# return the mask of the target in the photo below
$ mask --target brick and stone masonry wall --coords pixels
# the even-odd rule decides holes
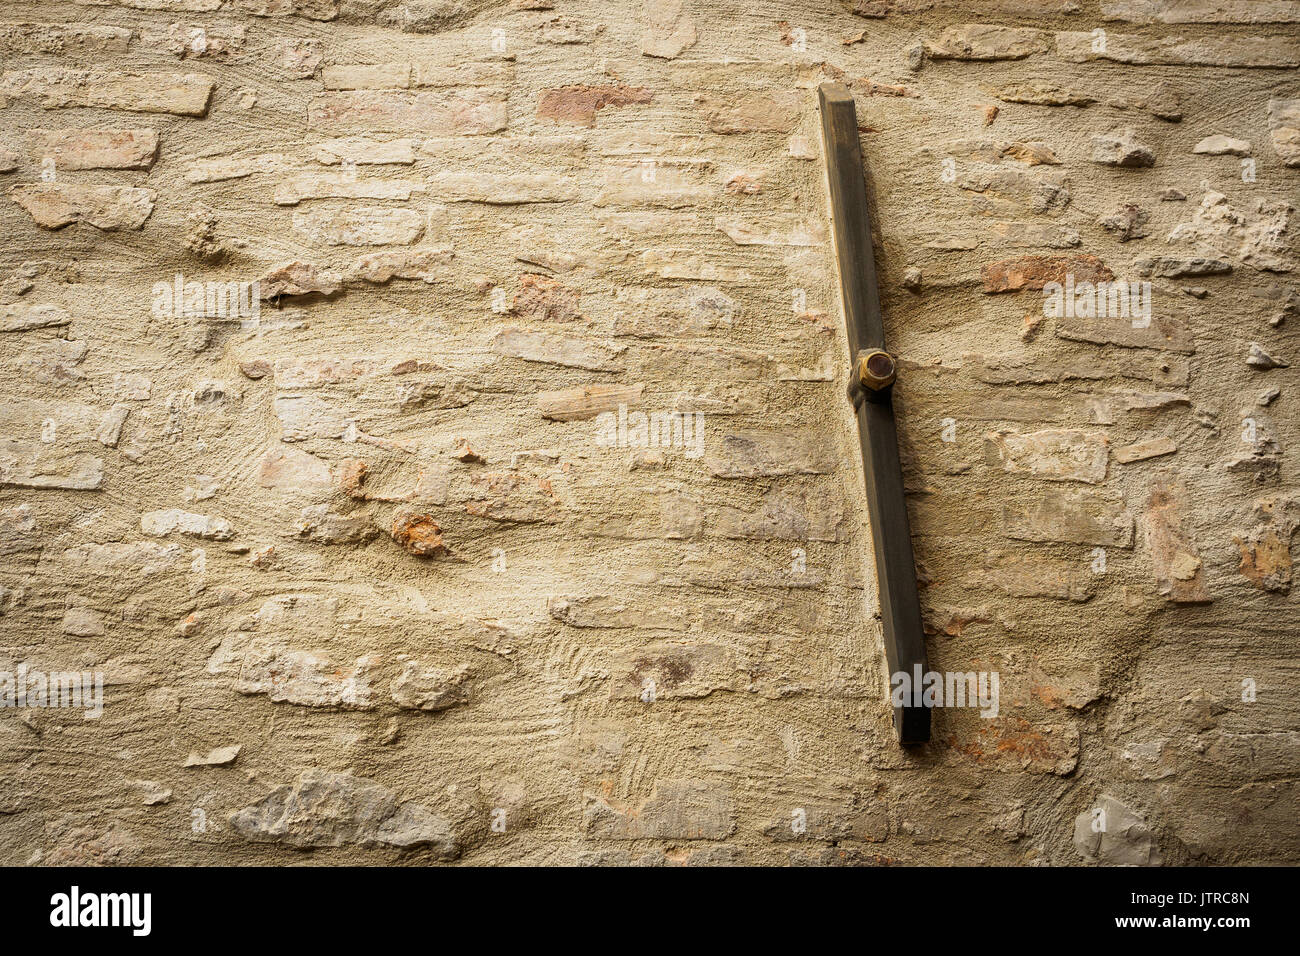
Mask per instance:
[[[1299,520],[1295,205],[1300,177],[1300,3],[1289,0],[801,0],[757,5],[728,0],[5,0],[0,13],[0,671],[102,673],[103,709],[0,708],[0,859],[7,863],[862,863],[1300,863],[1297,607],[1290,547]],[[999,715],[940,708],[931,745],[907,752],[894,744],[828,216],[815,90],[826,79],[849,84],[859,104],[889,344],[903,359],[896,397],[930,658],[937,670],[1000,674]],[[1148,318],[1045,307],[1052,283],[1149,283]],[[677,414],[682,441],[638,448],[638,413]]]

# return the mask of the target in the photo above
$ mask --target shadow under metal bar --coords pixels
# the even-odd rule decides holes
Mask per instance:
[[[830,199],[830,209],[852,369],[849,392],[857,413],[878,585],[884,644],[890,674],[907,673],[913,695],[906,698],[903,706],[894,708],[894,722],[900,744],[924,743],[930,739],[930,711],[921,704],[921,676],[927,669],[915,567],[892,402],[892,386],[898,365],[885,344],[855,103],[847,87],[826,82],[818,88]]]

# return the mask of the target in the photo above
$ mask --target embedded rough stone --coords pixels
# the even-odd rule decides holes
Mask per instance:
[[[1216,134],[1204,138],[1193,147],[1192,152],[1196,154],[1215,155],[1230,155],[1243,157],[1251,155],[1251,144],[1247,141],[1236,139],[1220,134]]]
[[[1156,312],[1149,325],[1135,326],[1132,319],[1127,317],[1111,318],[1063,317],[1056,320],[1055,336],[1069,340],[1122,346],[1128,348],[1144,348],[1164,350],[1187,354],[1195,353],[1196,347],[1190,329],[1181,320]]]
[[[342,279],[338,273],[320,268],[313,264],[297,261],[276,266],[258,280],[260,297],[264,299],[277,299],[283,296],[295,296],[316,293],[329,296],[340,288]]]
[[[305,507],[295,529],[298,536],[314,543],[333,545],[360,544],[377,537],[379,533],[367,513],[345,514],[332,510],[328,504]]]
[[[242,745],[237,744],[215,748],[205,753],[197,752],[191,752],[184,763],[184,767],[207,766],[223,766],[234,762],[242,749]]]
[[[1246,364],[1262,370],[1268,370],[1278,368],[1286,368],[1290,366],[1289,362],[1268,352],[1260,343],[1251,342]]]
[[[1234,536],[1233,541],[1240,553],[1239,572],[1259,589],[1287,594],[1291,591],[1293,564],[1291,553],[1291,540],[1300,523],[1300,503],[1295,498],[1279,494],[1256,500],[1253,510],[1256,525],[1245,535]]]
[[[290,648],[277,643],[259,641],[250,644],[243,656],[234,689],[243,695],[265,695],[272,701],[311,707],[344,707],[354,709],[368,709],[375,706],[370,680],[375,662],[372,658],[364,656],[355,661],[349,672],[321,654]]]
[[[0,332],[14,332],[68,326],[72,320],[68,312],[57,306],[49,305],[17,303],[0,307]]]
[[[1187,258],[1161,256],[1140,259],[1135,262],[1135,267],[1139,275],[1163,278],[1180,278],[1226,274],[1231,272],[1233,268],[1231,262],[1224,258],[1191,257]]]
[[[443,541],[440,527],[430,514],[407,510],[402,510],[395,515],[390,536],[409,553],[422,557],[429,557],[449,554],[449,549]]]
[[[1067,88],[1048,83],[1023,83],[1001,87],[995,94],[998,99],[1008,102],[1036,105],[1085,107],[1097,102],[1096,97]]]
[[[1102,794],[1092,807],[1075,817],[1074,844],[1079,854],[1087,861],[1117,866],[1160,866],[1164,861],[1154,835],[1143,818],[1135,811],[1114,797]]]
[[[520,290],[513,298],[510,308],[511,314],[535,320],[564,322],[582,319],[579,305],[580,293],[546,276],[528,273],[520,276]]]
[[[176,533],[213,540],[226,540],[234,536],[234,532],[229,522],[224,519],[182,511],[177,508],[147,512],[141,516],[140,525],[143,533],[153,536],[165,536],[169,534]]]
[[[1150,216],[1147,211],[1134,204],[1126,204],[1117,207],[1114,211],[1098,220],[1098,225],[1115,235],[1122,242],[1145,237],[1149,234],[1144,230]]]
[[[1103,165],[1122,167],[1150,167],[1155,165],[1156,158],[1151,148],[1137,141],[1133,129],[1128,129],[1119,135],[1093,136],[1091,161]]]
[[[1291,168],[1300,167],[1300,99],[1270,99],[1268,103],[1268,123],[1273,149],[1286,167]]]
[[[664,780],[656,782],[649,796],[639,803],[625,803],[603,795],[587,794],[582,826],[589,837],[619,840],[660,839],[692,840],[701,839],[721,840],[731,835],[736,828],[734,801],[729,793],[713,787],[701,780]]]
[[[417,661],[404,661],[401,674],[391,683],[391,696],[400,708],[434,712],[465,704],[470,700],[472,669],[464,664],[453,667],[426,666]]]
[[[375,781],[316,768],[303,771],[292,784],[278,786],[269,795],[230,816],[231,827],[248,841],[278,843],[299,848],[346,846],[410,848],[429,847],[439,860],[457,859],[461,851],[460,839],[451,821],[413,801],[400,801],[395,793]]]

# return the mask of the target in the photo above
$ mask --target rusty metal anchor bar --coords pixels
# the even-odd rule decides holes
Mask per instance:
[[[885,343],[855,103],[847,87],[827,82],[818,88],[830,199],[830,210],[852,369],[849,391],[857,415],[876,568],[885,653],[890,673],[921,674],[927,670],[915,567],[892,402],[892,389],[898,366]],[[921,743],[930,740],[930,713],[916,694],[894,708],[894,725],[901,744]]]

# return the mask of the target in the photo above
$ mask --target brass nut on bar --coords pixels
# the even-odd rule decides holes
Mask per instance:
[[[897,369],[894,357],[884,350],[875,349],[859,353],[857,364],[858,379],[864,388],[877,391],[887,387],[895,381]]]

